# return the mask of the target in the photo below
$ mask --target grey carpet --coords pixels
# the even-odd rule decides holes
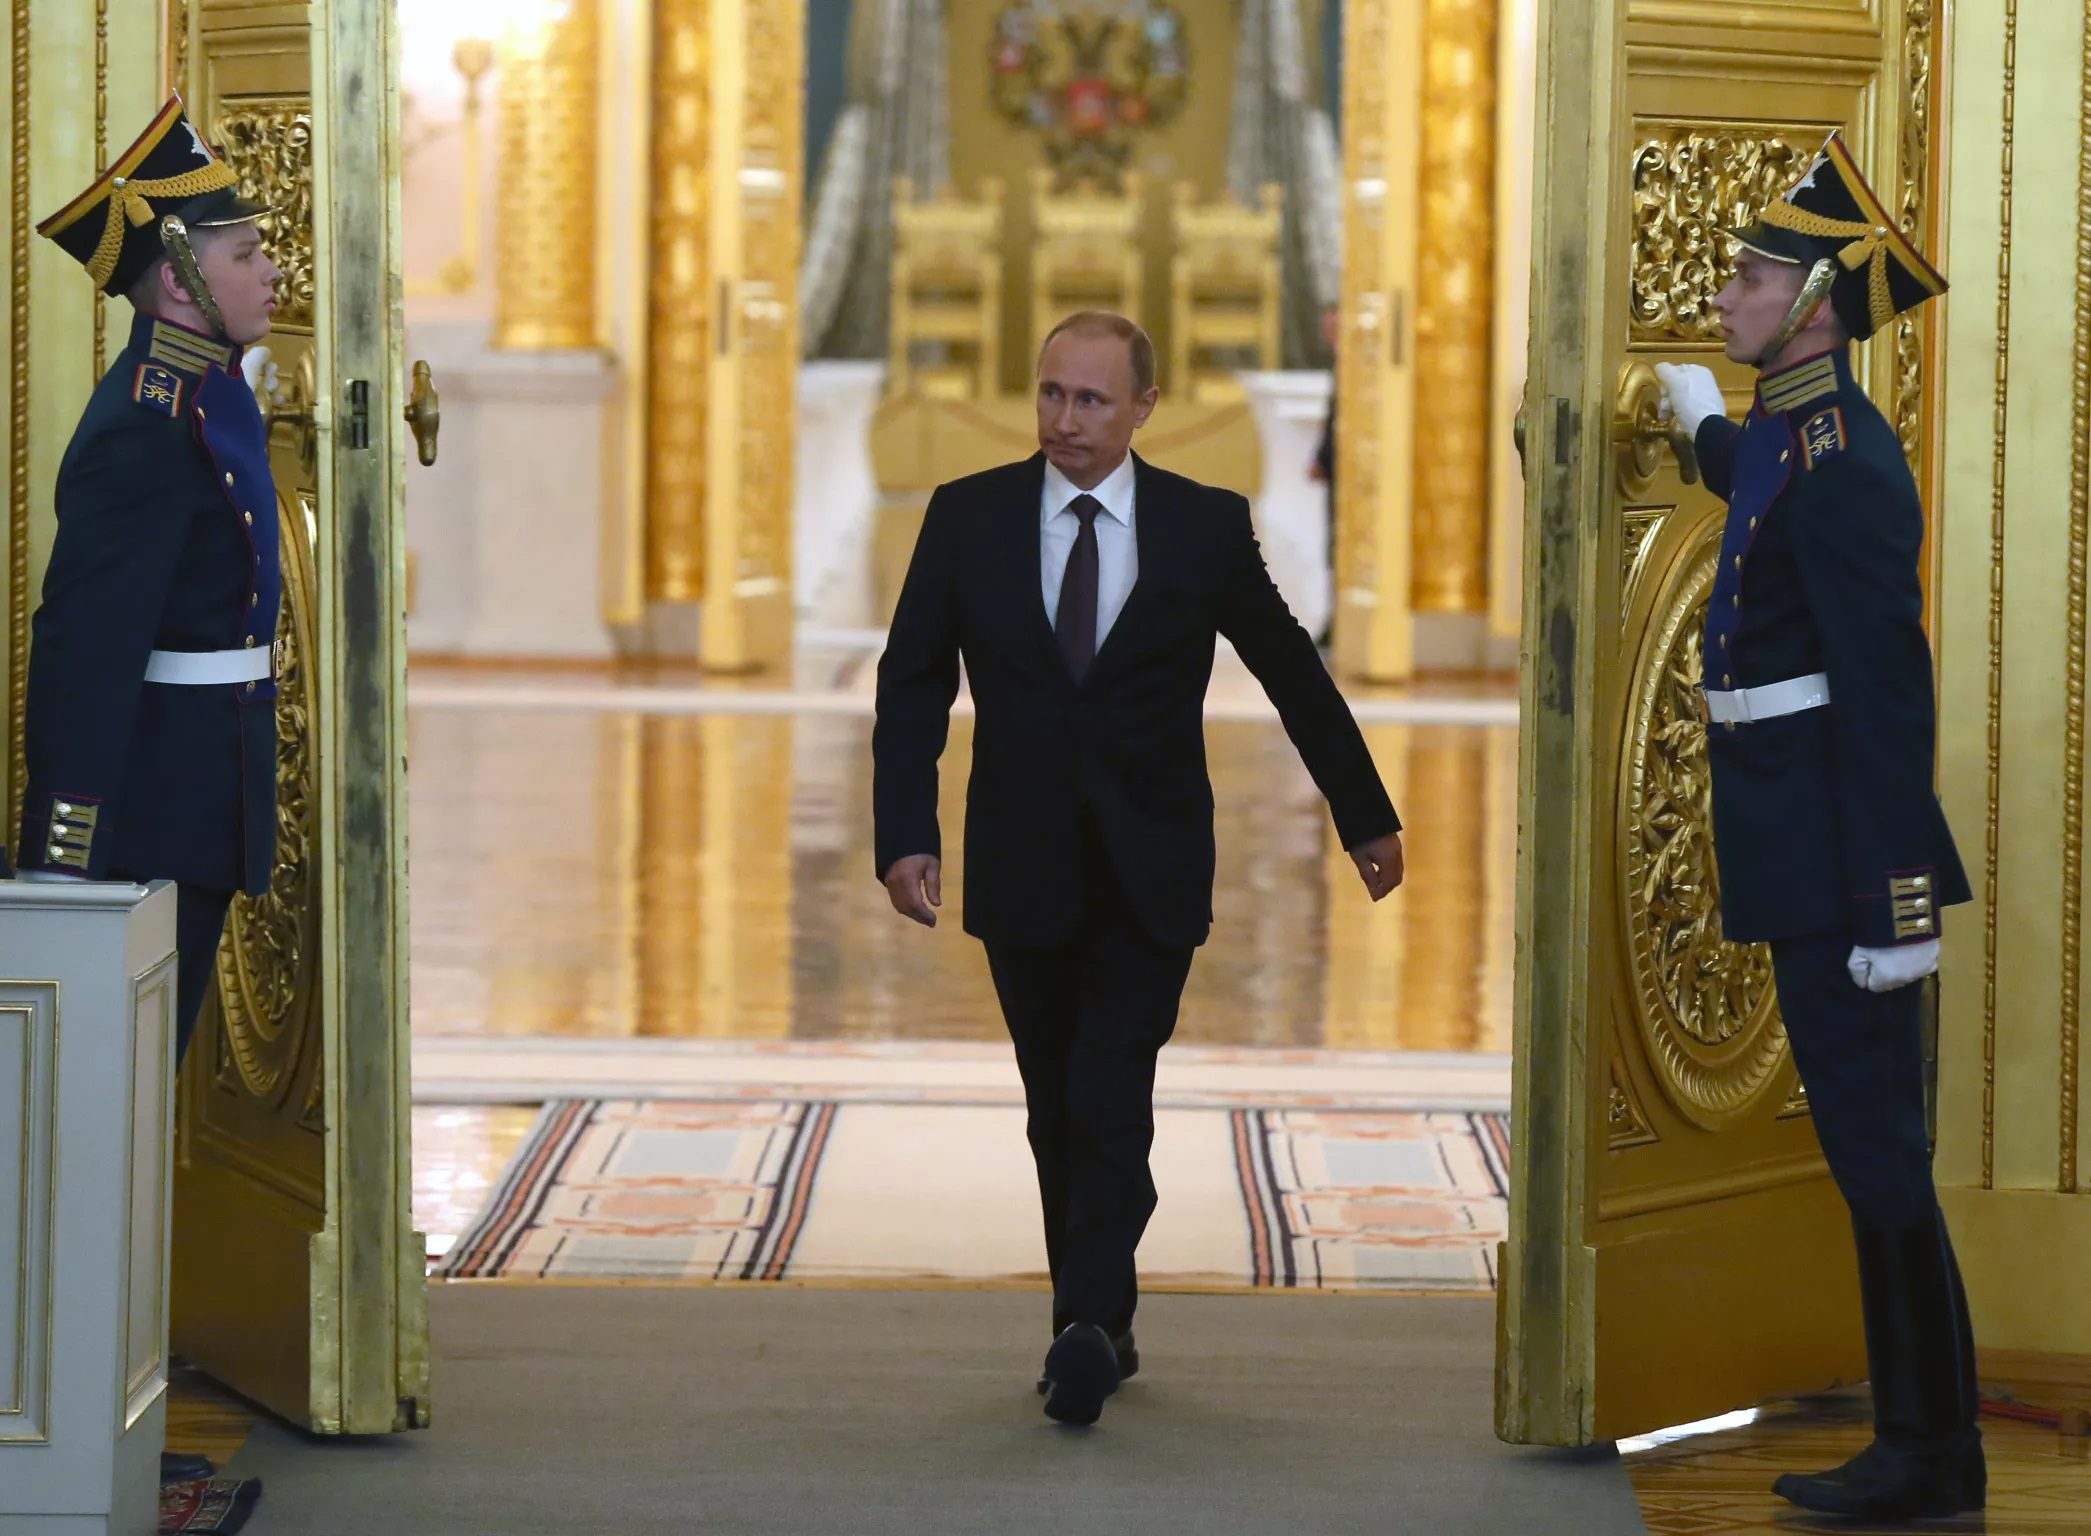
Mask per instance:
[[[450,1285],[434,1289],[435,1427],[423,1434],[349,1443],[316,1441],[270,1424],[259,1428],[233,1469],[266,1481],[252,1536],[528,1536],[548,1532],[846,1536],[1069,1532],[1162,1536],[1172,1533],[1414,1533],[1435,1536],[1616,1536],[1645,1530],[1617,1457],[1505,1448],[1491,1434],[1493,1307],[1486,1299],[1151,1296],[1140,1307],[1143,1372],[1112,1400],[1096,1430],[1061,1430],[1043,1417],[1031,1385],[1046,1341],[1044,1296],[1018,1293]]]

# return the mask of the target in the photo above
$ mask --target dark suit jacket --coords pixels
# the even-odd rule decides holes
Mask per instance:
[[[1329,804],[1346,849],[1398,830],[1400,824],[1346,703],[1265,571],[1245,498],[1136,462],[1137,583],[1081,685],[1074,683],[1058,650],[1041,594],[1041,500],[1045,461],[1042,455],[941,486],[931,499],[880,666],[873,749],[876,870],[910,854],[941,854],[936,772],[963,658],[977,710],[965,837],[965,929],[988,942],[1044,947],[1071,941],[1082,916],[1084,815],[1101,834],[1126,893],[1153,939],[1193,947],[1209,934],[1215,857],[1212,792],[1205,761],[1203,709],[1218,634],[1227,636],[1278,708],[1284,726]]]
[[[143,681],[152,650],[202,652],[272,647],[281,597],[280,531],[264,422],[232,346],[141,314],[127,344],[97,387],[59,467],[56,488],[57,531],[32,629],[26,712],[27,785],[17,852],[19,866],[94,878],[166,879],[218,891],[266,892],[275,858],[276,683],[165,685]]]
[[[1831,700],[1825,707],[1753,723],[1707,728],[1724,933],[1732,940],[1754,942],[1845,930],[1869,948],[1924,942],[1938,936],[1941,907],[1969,900],[1969,886],[1934,788],[1936,712],[1918,566],[1925,525],[1917,488],[1895,431],[1859,388],[1841,349],[1762,377],[1757,401],[1741,426],[1718,416],[1701,424],[1695,442],[1709,489],[1729,502],[1719,568],[1707,611],[1705,687],[1751,688],[1824,672]]]

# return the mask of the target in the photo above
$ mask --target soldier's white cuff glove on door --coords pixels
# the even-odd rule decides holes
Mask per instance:
[[[1871,992],[1885,993],[1922,979],[1938,970],[1940,954],[1940,940],[1934,939],[1919,944],[1886,948],[1854,948],[1848,960],[1848,969],[1854,984]]]
[[[1719,384],[1711,370],[1703,366],[1658,363],[1654,370],[1661,384],[1667,415],[1695,437],[1701,424],[1709,417],[1725,415],[1725,401]]]

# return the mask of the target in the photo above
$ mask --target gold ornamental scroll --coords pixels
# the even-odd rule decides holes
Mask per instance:
[[[1414,503],[1412,603],[1416,612],[1484,612],[1488,599],[1491,344],[1493,297],[1495,177],[1496,0],[1427,0],[1424,7],[1423,84],[1419,163],[1421,216],[1417,268]]]
[[[599,0],[564,0],[542,22],[514,27],[501,43],[499,87],[499,171],[497,193],[495,348],[507,350],[581,350],[598,344],[596,265],[597,168],[595,154],[600,64]]]

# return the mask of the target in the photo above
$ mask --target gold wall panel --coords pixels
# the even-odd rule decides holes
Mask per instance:
[[[1937,585],[1940,644],[1941,796],[1973,883],[1975,901],[1946,920],[1940,994],[1938,1164],[1943,1200],[1957,1230],[1977,1235],[1962,1257],[1979,1341],[1991,1349],[2091,1355],[2091,1307],[2076,1276],[2091,1248],[2083,1069],[2084,994],[2086,629],[2091,616],[2091,20],[2080,9],[2007,1],[1956,16],[1950,145],[1955,181],[1949,247],[1953,296],[1944,313],[1946,421]]]
[[[1417,612],[1480,612],[1487,608],[1491,353],[1494,298],[1496,0],[1425,0],[1422,120],[1418,161],[1421,219],[1416,289],[1415,440],[1428,448],[1415,462],[1413,606]]]
[[[597,200],[596,137],[601,48],[598,0],[568,0],[564,9],[503,50],[499,80],[495,314],[492,345],[509,350],[586,349],[599,343],[596,308]]]

